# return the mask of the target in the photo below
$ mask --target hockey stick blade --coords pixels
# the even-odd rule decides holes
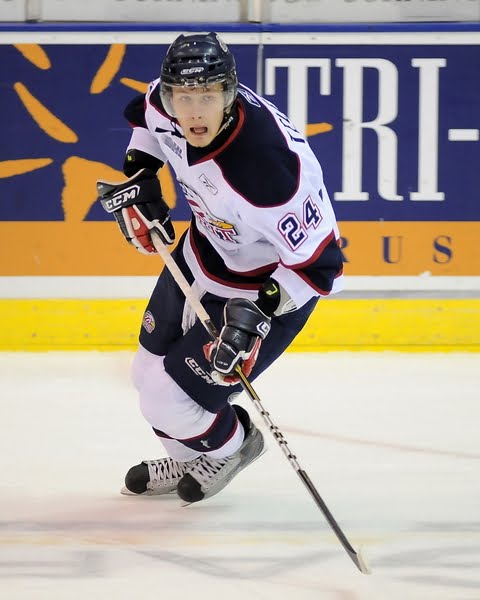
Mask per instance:
[[[359,570],[364,574],[371,574],[371,571],[366,560],[360,551],[355,551],[336,521],[322,498],[311,481],[307,473],[302,469],[296,469],[297,473],[302,481],[309,491],[315,502],[322,512],[331,528],[347,553]]]

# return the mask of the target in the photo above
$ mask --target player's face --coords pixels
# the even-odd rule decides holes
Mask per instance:
[[[172,106],[177,120],[182,128],[187,141],[193,146],[202,147],[209,145],[217,134],[222,123],[224,114],[224,92],[221,84],[217,83],[208,86],[195,88],[177,87],[172,87]]]

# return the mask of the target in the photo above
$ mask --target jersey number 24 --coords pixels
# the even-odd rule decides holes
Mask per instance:
[[[279,221],[278,228],[291,248],[295,250],[307,239],[308,235],[306,230],[312,227],[316,230],[323,218],[317,205],[309,195],[303,204],[303,218],[301,222],[295,213],[288,213]]]

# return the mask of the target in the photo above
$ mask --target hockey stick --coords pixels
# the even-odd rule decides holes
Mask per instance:
[[[269,429],[291,465],[307,489],[345,550],[360,571],[364,574],[372,573],[360,551],[355,551],[351,545],[307,474],[300,466],[295,455],[289,448],[283,435],[271,419],[269,413],[264,409],[260,399],[247,378],[243,373],[239,365],[235,370],[240,379],[241,386],[260,414],[265,424]],[[218,336],[218,331],[213,323],[204,307],[190,286],[185,277],[156,232],[152,231],[151,236],[155,248],[196,314],[201,322],[214,341]]]

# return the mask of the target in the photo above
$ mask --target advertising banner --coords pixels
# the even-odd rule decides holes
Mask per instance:
[[[48,21],[106,21],[121,22],[125,21],[150,22],[239,22],[241,18],[241,0],[93,0],[41,0],[41,19]]]
[[[260,61],[258,43],[224,35],[236,57],[240,80],[276,104],[305,135],[322,165],[328,189],[340,224],[347,275],[479,275],[480,103],[480,37],[478,33],[366,34],[264,34]],[[53,36],[54,43],[23,43],[0,43],[0,127],[0,275],[152,275],[158,272],[160,261],[139,255],[125,243],[115,224],[96,202],[96,179],[124,180],[121,167],[131,132],[121,113],[131,98],[145,91],[149,81],[156,78],[169,41],[169,33],[134,40],[125,32],[93,38],[76,33],[74,43]],[[161,170],[162,187],[179,231],[191,216],[168,167]]]
[[[157,78],[165,52],[176,34],[156,32],[142,35],[143,40],[157,40],[155,44],[138,44],[137,34],[110,34],[104,33],[83,36],[84,43],[68,43],[68,34],[43,35],[42,44],[0,44],[0,126],[2,130],[0,147],[0,275],[154,275],[162,268],[157,258],[142,256],[126,243],[111,218],[96,201],[96,180],[124,181],[122,165],[132,130],[122,114],[127,103],[137,95],[145,92],[149,81]],[[240,41],[244,36],[248,43],[235,43],[235,37],[224,36],[237,59],[239,75],[248,87],[256,87],[257,37],[239,33]],[[167,166],[161,173],[162,188],[180,232],[189,218],[189,209]],[[66,43],[44,43],[61,39]]]
[[[432,22],[445,21],[480,21],[480,2],[476,0],[270,0],[262,4],[264,11],[263,20],[279,23],[316,23],[337,22],[344,23],[387,22],[428,21]]]
[[[306,131],[310,143],[323,167],[338,219],[343,222],[345,257],[352,274],[440,274],[474,275],[480,273],[480,254],[478,249],[480,210],[478,191],[480,184],[480,91],[476,75],[480,70],[480,36],[476,32],[456,42],[454,37],[429,43],[434,35],[405,33],[397,36],[358,34],[321,35],[313,41],[311,36],[292,35],[288,46],[271,36],[264,45],[264,93],[287,114],[299,129]]]

